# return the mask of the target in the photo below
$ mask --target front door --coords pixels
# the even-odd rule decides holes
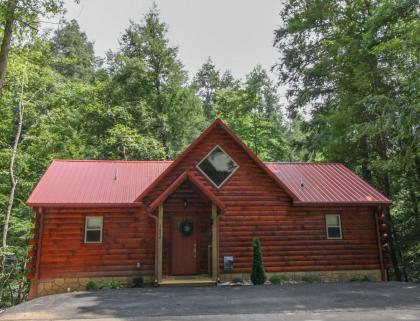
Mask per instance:
[[[196,235],[197,229],[195,216],[189,215],[174,215],[172,223],[172,275],[193,275],[197,273],[197,252]]]

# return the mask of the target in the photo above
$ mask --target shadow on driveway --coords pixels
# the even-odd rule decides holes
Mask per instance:
[[[404,309],[411,310],[420,309],[420,284],[391,282],[383,283],[366,282],[368,283],[334,283],[260,286],[191,288],[187,287],[127,289],[92,292],[78,292],[48,296],[36,299],[11,308],[0,314],[0,320],[37,320],[115,318],[173,316],[216,315],[255,314],[262,314],[297,311],[348,310],[376,310],[391,309],[400,310]]]

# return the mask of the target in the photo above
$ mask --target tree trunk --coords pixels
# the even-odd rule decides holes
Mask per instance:
[[[3,230],[3,237],[2,244],[3,248],[2,265],[3,269],[5,266],[6,258],[7,236],[9,228],[9,224],[14,201],[16,187],[18,182],[15,176],[14,172],[16,156],[18,148],[22,130],[23,124],[24,106],[23,101],[24,85],[22,80],[20,96],[18,106],[18,125],[11,154],[9,165],[9,176],[11,185],[11,189],[9,195],[8,203],[5,215]]]
[[[6,19],[4,29],[4,34],[1,46],[0,53],[0,95],[1,95],[5,80],[7,67],[8,57],[11,42],[13,33],[13,27],[15,20],[16,9],[18,0],[9,0],[7,4],[6,15]]]

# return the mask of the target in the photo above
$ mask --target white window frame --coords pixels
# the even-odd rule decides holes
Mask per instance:
[[[215,145],[199,162],[196,166],[196,167],[217,189],[219,189],[223,186],[225,182],[229,180],[231,176],[233,176],[239,168],[240,167],[230,154],[226,152],[223,148],[218,145]],[[230,158],[236,166],[235,170],[231,173],[218,185],[198,166],[217,148],[218,148]]]
[[[342,231],[341,216],[340,214],[326,214],[325,217],[325,221],[326,233],[327,239],[332,240],[341,240],[343,237]],[[339,228],[340,236],[338,237],[330,237],[328,233],[328,228],[330,227],[335,228]],[[328,225],[327,221],[327,217],[329,216],[333,216],[338,217],[338,225]]]
[[[102,243],[103,235],[103,216],[86,216],[85,219],[85,228],[84,239],[84,243],[90,244],[93,243]],[[96,231],[99,230],[100,232],[100,240],[98,241],[87,241],[87,232],[90,231]],[[97,228],[88,228],[88,222],[89,218],[101,218],[101,224],[99,229]]]

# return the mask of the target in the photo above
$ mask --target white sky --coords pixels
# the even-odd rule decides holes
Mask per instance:
[[[179,56],[190,76],[195,73],[210,55],[219,70],[229,69],[235,77],[244,77],[255,65],[260,64],[268,70],[276,61],[278,55],[272,45],[274,36],[273,32],[280,22],[279,14],[281,7],[281,0],[155,0],[161,14],[161,19],[169,25],[169,37],[171,44],[179,47]],[[72,0],[64,0],[68,11],[65,17],[69,20],[74,19],[78,20],[82,30],[85,31],[90,41],[94,41],[96,54],[102,57],[108,49],[114,50],[118,48],[118,39],[128,25],[130,19],[139,22],[143,15],[153,5],[153,0],[81,0],[79,5]]]

